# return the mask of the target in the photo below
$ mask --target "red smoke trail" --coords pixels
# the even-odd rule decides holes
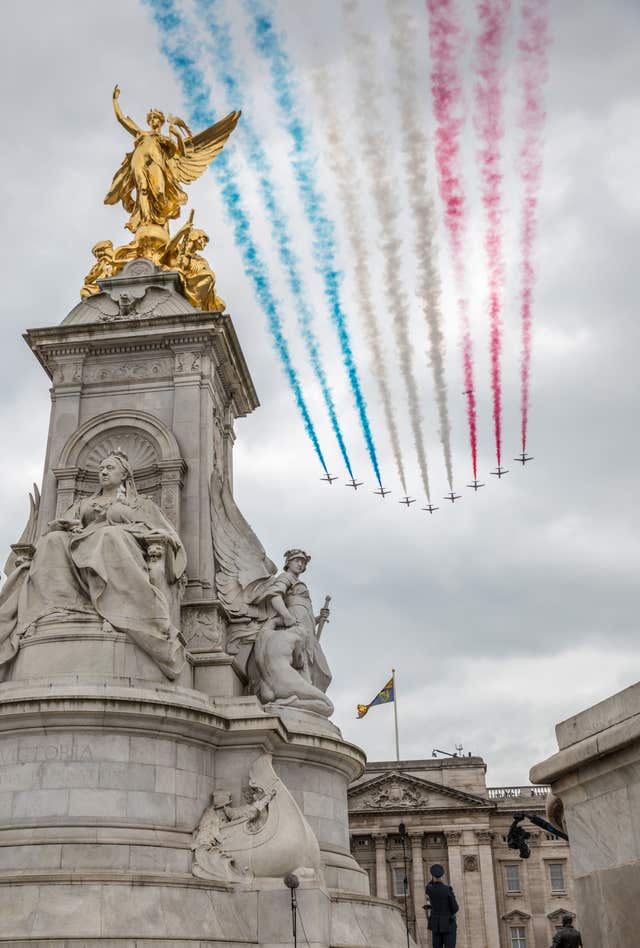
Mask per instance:
[[[504,278],[502,254],[502,196],[501,143],[504,132],[502,121],[502,75],[501,60],[511,0],[479,0],[477,7],[480,29],[476,45],[475,126],[481,141],[478,158],[482,184],[482,200],[486,215],[485,245],[488,273],[488,306],[490,326],[490,358],[496,455],[497,465],[501,465],[502,445],[501,337],[501,294]]]
[[[550,42],[547,0],[522,0],[522,34],[518,43],[522,101],[520,122],[525,134],[520,151],[520,174],[524,189],[521,219],[521,299],[520,304],[522,331],[521,381],[521,438],[522,452],[526,453],[529,408],[533,293],[536,277],[533,259],[533,250],[537,229],[537,212],[542,169],[543,130],[546,116],[543,102],[542,89],[548,75],[548,49]]]
[[[464,379],[471,453],[474,479],[477,477],[477,443],[476,400],[473,367],[473,351],[467,301],[465,295],[465,268],[462,250],[466,219],[465,197],[460,164],[460,134],[464,121],[464,108],[461,71],[459,62],[465,36],[455,0],[425,0],[429,17],[429,37],[432,66],[431,85],[434,115],[436,120],[435,153],[440,194],[444,205],[444,218],[449,238],[456,288],[461,329]]]

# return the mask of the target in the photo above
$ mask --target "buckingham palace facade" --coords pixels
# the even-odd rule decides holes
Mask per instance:
[[[409,928],[418,945],[430,945],[426,922],[424,889],[432,863],[442,863],[460,904],[457,948],[548,948],[564,914],[575,915],[569,845],[527,822],[523,825],[530,833],[531,858],[523,859],[507,846],[507,834],[516,811],[528,811],[544,818],[547,787],[486,787],[486,763],[480,757],[456,756],[439,759],[370,762],[363,777],[351,785],[349,792],[349,821],[353,856],[370,877],[371,891],[378,896],[398,901],[405,912],[405,864],[407,877],[406,910]],[[406,829],[404,843],[397,827],[402,823]]]

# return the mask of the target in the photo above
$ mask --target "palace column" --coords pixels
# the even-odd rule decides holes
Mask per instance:
[[[458,942],[459,948],[467,948],[468,944],[466,932],[466,917],[465,912],[466,906],[463,868],[461,848],[462,834],[459,830],[444,831],[447,842],[449,874],[449,883],[452,887],[460,908],[457,917]],[[495,944],[499,946],[499,939]]]
[[[409,833],[411,845],[412,865],[413,898],[414,910],[416,939],[420,945],[426,944],[427,933],[426,926],[426,916],[423,910],[423,906],[426,902],[423,857],[423,831],[414,831]]]
[[[496,896],[496,891],[491,843],[493,835],[489,830],[477,830],[476,835],[478,842],[478,847],[484,920],[487,943],[491,945],[500,945]]]
[[[376,893],[377,897],[387,899],[389,898],[387,875],[386,852],[386,834],[382,833],[375,833],[374,836],[376,862]]]

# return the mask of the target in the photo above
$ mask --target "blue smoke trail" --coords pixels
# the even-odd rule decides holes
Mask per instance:
[[[257,297],[266,315],[275,346],[308,434],[325,473],[327,469],[316,432],[305,401],[297,373],[293,365],[288,344],[284,335],[276,303],[268,278],[265,264],[251,235],[249,216],[244,205],[235,174],[228,160],[228,153],[224,150],[215,160],[213,168],[221,185],[223,199],[234,229],[235,241],[241,252],[246,271],[252,279]],[[195,126],[207,127],[212,121],[209,102],[210,92],[203,75],[196,65],[191,50],[194,42],[185,40],[182,19],[176,11],[173,0],[145,0],[152,12],[154,20],[161,33],[161,49],[179,78],[189,109],[189,121]]]
[[[257,175],[260,190],[281,261],[286,273],[291,291],[295,299],[300,328],[313,369],[319,382],[335,435],[349,475],[353,479],[353,472],[323,364],[318,340],[312,326],[312,311],[307,303],[300,271],[300,262],[293,249],[285,214],[282,209],[278,195],[273,183],[273,169],[256,129],[245,111],[239,129],[248,147],[247,156]],[[215,64],[216,73],[228,96],[230,108],[245,109],[237,65],[234,59],[229,26],[218,21],[215,13],[216,0],[197,0],[199,19],[205,26],[208,39],[215,39],[217,49],[224,49],[224,57],[218,57],[210,45],[209,51]]]
[[[290,61],[274,29],[271,17],[259,0],[245,0],[245,6],[253,21],[253,39],[255,48],[268,62],[274,87],[276,100],[283,123],[292,140],[291,161],[305,211],[313,230],[317,269],[322,278],[331,315],[337,331],[344,362],[350,382],[370,458],[379,486],[381,477],[365,401],[351,347],[350,337],[340,298],[340,285],[341,275],[336,266],[336,251],[334,227],[325,210],[325,201],[316,179],[312,151],[294,92],[295,79]]]

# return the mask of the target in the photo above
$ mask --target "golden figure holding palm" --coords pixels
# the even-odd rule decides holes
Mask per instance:
[[[188,196],[182,185],[195,181],[222,150],[238,122],[240,111],[233,111],[218,122],[195,135],[181,118],[169,115],[168,135],[163,133],[166,120],[163,111],[152,109],[147,114],[148,129],[141,129],[132,118],[124,114],[119,104],[120,90],[116,84],[112,97],[114,111],[118,121],[134,139],[134,149],[126,154],[104,200],[107,205],[121,203],[130,216],[125,226],[135,236],[128,244],[114,249],[110,241],[101,240],[92,248],[96,261],[86,276],[80,295],[84,298],[101,293],[100,280],[117,275],[127,262],[139,258],[146,258],[162,269],[176,271],[180,274],[185,295],[191,304],[205,311],[224,311],[225,303],[215,292],[215,276],[205,258],[199,253],[208,242],[208,234],[193,227],[193,210],[187,223],[171,238],[168,221],[178,218]]]
[[[106,204],[115,204],[121,201],[130,218],[125,226],[136,235],[140,228],[162,228],[168,236],[167,221],[179,217],[181,206],[186,203],[187,195],[181,185],[190,183],[197,179],[220,152],[238,122],[240,111],[232,111],[223,119],[194,136],[183,120],[169,115],[169,136],[162,133],[166,118],[160,110],[152,109],[147,116],[148,130],[141,129],[132,118],[124,115],[119,103],[120,90],[117,84],[113,91],[113,106],[117,120],[134,137],[134,149],[127,153],[114,177],[111,187],[105,199]]]

